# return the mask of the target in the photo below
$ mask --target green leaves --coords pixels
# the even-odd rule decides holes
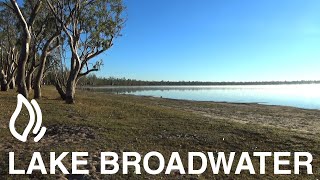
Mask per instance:
[[[86,41],[90,48],[99,48],[108,49],[111,44],[110,42],[115,38],[120,35],[120,32],[122,28],[124,21],[122,17],[122,13],[124,8],[121,1],[115,0],[98,0],[96,1],[85,4],[83,4],[79,10],[79,22],[81,30],[80,31],[86,34]]]

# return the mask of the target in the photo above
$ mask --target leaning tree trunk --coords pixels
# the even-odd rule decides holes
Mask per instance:
[[[61,34],[59,33],[57,33],[54,35],[48,40],[43,49],[42,52],[40,59],[40,65],[39,65],[37,73],[35,78],[34,85],[34,99],[38,99],[41,98],[42,94],[41,93],[41,87],[42,81],[44,77],[46,61],[47,61],[47,57],[50,52],[49,49],[50,45],[54,40],[56,38]],[[58,86],[56,86],[59,93],[64,100],[65,98],[65,94],[60,85],[57,87]],[[60,94],[59,89],[60,86],[60,88],[64,94],[64,95]],[[57,46],[53,47],[56,48]]]
[[[55,83],[56,90],[57,90],[60,96],[63,100],[66,100],[66,93],[65,93],[59,80],[58,79]]]

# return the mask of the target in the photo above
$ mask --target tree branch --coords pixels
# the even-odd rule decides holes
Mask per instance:
[[[94,69],[91,69],[83,73],[79,73],[79,78],[83,76],[87,75],[92,72],[98,71],[100,70],[96,68],[92,68]]]
[[[19,20],[23,26],[24,31],[30,35],[29,32],[29,28],[27,23],[16,1],[17,0],[10,0],[10,1],[13,6],[14,12],[18,17]]]

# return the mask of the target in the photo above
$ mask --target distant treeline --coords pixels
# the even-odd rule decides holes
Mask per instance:
[[[145,81],[132,79],[122,78],[116,78],[112,77],[104,78],[98,77],[95,75],[89,75],[79,80],[79,85],[84,86],[194,86],[215,85],[270,85],[291,84],[311,84],[320,83],[320,80],[312,81],[270,81],[242,82],[214,82],[192,81]]]

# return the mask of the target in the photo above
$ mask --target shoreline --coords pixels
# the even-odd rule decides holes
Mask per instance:
[[[282,107],[298,109],[303,110],[312,110],[319,111],[320,109],[314,109],[304,108],[292,106],[279,105],[271,104],[267,104],[267,102],[237,102],[219,101],[211,101],[193,100],[183,99],[167,98],[154,96],[142,95],[128,94],[124,94],[122,95],[136,96],[140,97],[155,98],[170,100],[182,101],[196,102],[209,103],[226,104],[235,104],[242,105],[240,104],[247,105],[254,105],[269,106]]]
[[[206,101],[202,101],[182,99],[164,98],[152,96],[137,95],[131,94],[117,94],[110,92],[80,90],[88,93],[107,94],[117,96],[125,96],[150,100],[155,100],[158,106],[169,108],[173,108],[177,110],[187,111],[208,118],[220,118],[226,120],[245,124],[249,123],[253,123],[267,127],[273,127],[283,129],[287,129],[304,133],[309,133],[313,134],[320,133],[320,118],[319,119],[316,117],[320,117],[320,112],[318,109],[312,109],[302,108],[290,106],[274,105],[255,103],[244,103],[228,102]],[[225,111],[228,112],[228,108],[232,108],[236,110],[236,113],[234,115],[226,114],[218,114],[209,109],[218,108],[225,108]],[[308,119],[303,118],[301,114],[304,116],[311,118]],[[256,112],[256,114],[252,114],[252,112]],[[241,115],[246,114],[245,117]],[[244,113],[238,113],[242,111]]]
[[[245,112],[256,111],[255,109],[264,110],[273,110],[273,112],[278,114],[282,114],[281,110],[282,111],[286,111],[293,114],[296,114],[304,112],[307,114],[310,113],[315,113],[317,117],[320,117],[320,110],[316,109],[311,109],[295,107],[291,106],[273,105],[264,104],[256,103],[245,103],[227,102],[205,101],[199,101],[179,99],[163,98],[156,97],[150,96],[144,96],[128,94],[123,94],[126,95],[154,99],[154,98],[167,100],[170,101],[174,101],[179,103],[179,105],[187,103],[200,105],[198,104],[217,106],[221,105],[227,108],[234,105],[241,109],[240,107],[245,107],[250,109]],[[296,121],[297,124],[291,124],[294,122],[286,121],[289,123],[285,124],[279,125],[274,122],[262,122],[261,120],[257,121],[247,121],[247,119],[242,118],[239,120],[240,115],[234,121],[244,123],[257,123],[264,126],[269,126],[278,128],[297,127],[301,128],[291,128],[290,130],[298,131],[302,132],[306,132],[305,127],[300,127],[301,123],[305,123],[302,121]],[[188,109],[197,114],[201,114],[205,117],[217,118],[216,114],[207,112],[211,108],[203,108],[194,108]],[[315,120],[317,123],[317,127],[319,127],[320,123],[320,118],[319,119],[319,123],[316,117],[308,120]],[[317,133],[312,131],[315,130],[310,125],[307,132],[310,133],[310,132]],[[180,107],[176,109],[185,110],[187,108]],[[269,121],[270,117],[266,120]],[[302,111],[300,112],[294,112],[296,111]],[[258,114],[254,115],[258,117]],[[275,118],[279,120],[279,117]],[[287,117],[286,120],[290,120]],[[320,133],[320,128],[318,128],[319,131]],[[228,120],[233,120],[231,118]],[[307,121],[308,119],[303,119]],[[302,125],[305,126],[305,124]]]

